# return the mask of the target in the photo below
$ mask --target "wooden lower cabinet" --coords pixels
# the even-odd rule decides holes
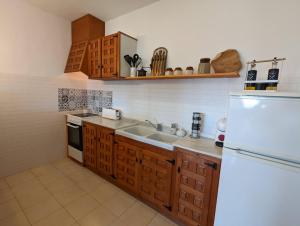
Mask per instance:
[[[144,149],[140,152],[140,181],[139,190],[141,197],[156,205],[169,209],[171,212],[171,194],[172,176],[172,172],[174,160],[170,159],[168,155],[161,153],[160,154],[150,150]]]
[[[200,154],[192,153],[178,148],[177,153],[176,167],[177,167],[174,198],[175,208],[175,215],[182,221],[191,226],[213,226],[216,203],[218,185],[220,169],[220,160]]]
[[[88,123],[84,123],[84,164],[89,168],[97,172],[101,175],[109,176],[109,180],[130,193],[143,200],[167,216],[186,226],[214,226],[214,220],[219,179],[221,160],[205,155],[192,152],[179,148],[174,151],[170,151],[137,141],[118,135],[114,135],[114,131],[106,128]]]
[[[92,170],[109,176],[113,175],[113,159],[114,131],[110,129],[88,123],[84,123],[83,127],[84,145],[83,151],[84,161],[84,165],[85,165]]]
[[[114,138],[114,131],[110,129],[101,127],[97,127],[97,145],[96,168],[98,172],[105,174],[109,176],[113,175],[113,158]]]
[[[139,166],[138,157],[140,150],[139,148],[133,145],[126,143],[127,142],[118,141],[115,145],[115,176],[118,183],[125,187],[129,190],[134,193],[138,193],[138,174]]]
[[[97,137],[97,127],[94,125],[85,123],[83,126],[83,157],[84,165],[88,168],[94,170],[96,169],[96,165]]]

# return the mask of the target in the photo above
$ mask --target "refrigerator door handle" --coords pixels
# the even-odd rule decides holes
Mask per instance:
[[[291,160],[278,157],[262,154],[249,151],[240,149],[235,149],[235,151],[239,154],[252,157],[257,158],[264,160],[289,166],[299,168],[300,170],[300,162]]]

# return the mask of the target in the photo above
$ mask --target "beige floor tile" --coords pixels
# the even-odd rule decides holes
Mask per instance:
[[[24,195],[26,195],[32,193],[37,190],[44,190],[44,188],[42,184],[37,180],[35,179],[31,179],[33,180],[28,180],[27,182],[20,184],[18,184],[12,187],[11,189],[14,194],[18,197]]]
[[[32,167],[31,171],[34,175],[38,177],[51,175],[55,174],[60,173],[53,165],[49,164],[47,165],[43,165],[39,167],[33,168]]]
[[[7,183],[4,179],[0,179],[0,192],[1,190],[5,190],[9,189],[9,187]]]
[[[163,216],[160,214],[158,214],[151,222],[148,226],[176,226],[178,225],[167,218]]]
[[[74,200],[65,206],[65,207],[72,216],[77,220],[78,220],[85,216],[93,210],[100,206],[97,202],[97,201],[87,195],[82,196]]]
[[[71,160],[66,158],[67,159],[64,159],[60,161],[54,162],[52,165],[56,168],[63,173],[67,175],[68,174],[77,169],[82,166],[80,166],[80,165]]]
[[[49,174],[47,175],[37,177],[37,178],[41,183],[42,184],[45,186],[46,186],[51,183],[57,180],[62,180],[63,178],[67,178],[62,173],[58,171],[59,172]]]
[[[76,186],[75,183],[66,177],[62,177],[57,179],[56,179],[50,183],[46,186],[48,190],[52,193],[54,193],[65,190],[69,190],[73,187]]]
[[[65,210],[63,209],[59,209],[48,216],[44,218],[38,222],[32,225],[37,226],[70,226],[74,224],[75,222],[74,218]]]
[[[30,226],[30,225],[24,214],[21,211],[20,213],[13,215],[2,220],[0,220],[0,226]]]
[[[64,190],[53,193],[53,194],[55,198],[60,204],[65,205],[74,200],[86,194],[86,192],[81,189],[76,185],[77,186],[74,186],[69,189]]]
[[[29,171],[25,171],[11,176],[6,177],[6,182],[11,186],[15,186],[15,185],[24,183],[28,181],[29,180],[30,180],[34,179],[34,175]]]
[[[125,212],[115,224],[116,225],[131,226],[145,226],[149,224],[153,219],[156,216],[157,212],[145,205],[140,202],[136,202],[131,208],[126,211]]]
[[[107,183],[100,185],[97,189],[90,193],[98,202],[103,203],[107,202],[108,200],[112,199],[112,198],[118,191],[118,190],[114,185]]]
[[[4,202],[7,202],[9,200],[14,199],[14,196],[11,190],[9,189],[4,189],[0,190],[0,204]]]
[[[25,194],[18,196],[16,196],[17,199],[23,209],[26,209],[43,202],[44,201],[52,197],[51,196],[51,195],[47,190],[38,188],[37,189],[33,189],[33,190]]]
[[[46,217],[52,213],[59,209],[61,209],[61,207],[57,201],[53,198],[49,198],[43,202],[33,206],[29,208],[24,211],[27,217],[32,224],[37,222],[43,218]]]
[[[115,221],[117,217],[109,211],[103,207],[101,206],[91,212],[80,220],[80,225],[85,226],[110,226],[113,221]]]
[[[107,183],[106,181],[98,176],[98,178],[87,178],[86,180],[78,182],[77,185],[83,190],[90,193],[94,191],[100,186],[103,184]]]
[[[1,204],[0,205],[0,220],[1,220],[5,218],[11,216],[9,215],[14,215],[22,211],[19,205],[15,199],[13,199]]]
[[[108,209],[114,214],[117,216],[121,216],[124,212],[132,206],[133,206],[136,201],[136,199],[128,194],[127,194],[124,192],[117,192],[112,198],[101,204]]]

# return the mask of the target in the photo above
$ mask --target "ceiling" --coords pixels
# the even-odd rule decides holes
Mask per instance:
[[[70,20],[74,20],[88,13],[92,14],[102,20],[106,21],[119,16],[130,12],[158,1],[159,0],[26,0],[44,10],[64,17]]]

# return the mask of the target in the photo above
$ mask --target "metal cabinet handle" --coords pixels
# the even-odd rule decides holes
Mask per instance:
[[[77,129],[81,126],[75,126],[69,123],[68,122],[67,126],[73,128]]]

